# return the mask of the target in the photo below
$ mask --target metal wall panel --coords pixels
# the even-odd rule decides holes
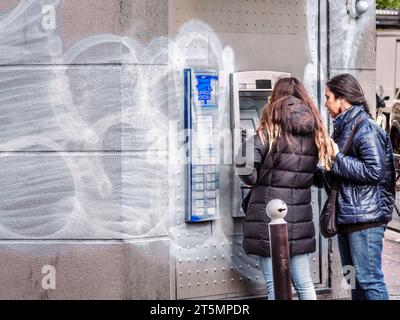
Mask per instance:
[[[290,72],[305,82],[315,100],[318,95],[317,77],[318,61],[318,1],[184,1],[175,0],[170,2],[169,12],[170,22],[170,68],[170,92],[169,118],[177,128],[177,133],[169,137],[170,155],[177,160],[175,168],[170,166],[169,176],[170,204],[170,236],[172,240],[171,257],[175,256],[176,274],[175,290],[177,299],[203,297],[242,296],[257,294],[265,295],[265,281],[259,269],[257,256],[245,255],[241,243],[244,218],[231,218],[232,200],[230,188],[232,183],[231,170],[232,162],[227,163],[224,158],[220,159],[221,163],[220,192],[220,220],[195,224],[184,223],[184,181],[182,175],[184,167],[185,145],[185,135],[182,131],[183,125],[183,67],[200,67],[220,69],[220,107],[221,121],[218,125],[221,135],[222,154],[232,159],[230,131],[230,113],[229,74],[234,71],[255,70],[268,70]],[[310,256],[312,278],[316,285],[320,282],[320,262],[319,241],[317,241],[317,251]],[[313,189],[312,197],[314,217],[317,222],[319,210],[317,189]]]

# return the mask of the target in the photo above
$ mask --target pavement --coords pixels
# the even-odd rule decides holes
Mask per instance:
[[[400,300],[400,235],[400,228],[398,232],[391,230],[387,229],[385,233],[383,245],[382,268],[384,273],[385,281],[387,285],[390,297],[390,300]],[[393,215],[396,215],[395,211]]]

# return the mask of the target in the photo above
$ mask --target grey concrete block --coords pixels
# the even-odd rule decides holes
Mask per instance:
[[[168,130],[169,126],[168,111],[169,94],[168,89],[168,72],[165,66],[79,66],[57,67],[53,68],[39,67],[9,67],[0,69],[1,96],[0,101],[2,131],[0,135],[0,150],[6,151],[31,150],[75,151],[82,150],[162,150],[168,149]]]
[[[155,239],[151,241],[133,242],[128,245],[124,245],[124,295],[124,299],[144,299],[148,300],[161,299],[175,299],[169,295],[171,283],[175,280],[170,278],[170,269],[174,268],[170,263],[169,240],[159,240]]]
[[[144,299],[169,299],[169,263],[168,240],[123,243],[119,242],[19,242],[0,242],[0,269],[2,276],[0,280],[0,299]],[[42,267],[46,266],[54,267],[51,273]],[[54,284],[53,289],[45,285]],[[53,283],[48,279],[51,274],[52,278]],[[149,255],[150,251],[155,255]]]
[[[346,2],[342,1],[331,1],[329,3],[329,19],[330,23],[329,32],[329,38],[330,64],[331,68],[346,68],[375,69],[376,61],[376,52],[375,45],[376,41],[375,12],[375,1],[368,0],[369,8],[360,18],[354,19],[349,16],[346,9]]]
[[[121,150],[121,69],[117,66],[106,67],[8,67],[0,69],[1,96],[0,101],[1,114],[0,119],[2,129],[0,133],[0,150],[7,151],[30,150],[52,150],[56,151],[71,150]]]
[[[121,91],[122,101],[122,150],[157,150],[164,151],[168,150],[169,118],[168,110],[169,96],[169,81],[174,81],[169,79],[168,72],[168,68],[163,66],[146,66],[133,65],[122,67]]]
[[[0,239],[115,239],[160,237],[167,235],[168,190],[167,185],[167,165],[152,163],[150,159],[158,159],[156,154],[135,154],[123,156],[110,153],[100,154],[33,153],[6,155],[0,156],[0,177],[6,187],[0,190]]]
[[[124,46],[124,62],[137,63],[137,59],[141,58],[141,63],[152,64],[168,64],[168,0],[121,0],[120,4],[121,16],[120,15],[122,32],[125,36],[135,40],[132,44],[137,46],[137,52],[128,52]],[[138,54],[143,55],[139,58]]]
[[[162,1],[88,0],[81,1],[75,0],[64,1],[54,0],[44,1],[22,1],[17,5],[4,6],[0,7],[0,21],[2,25],[2,32],[0,36],[0,45],[2,49],[0,56],[0,64],[84,64],[117,63],[125,62],[143,64],[166,64],[168,59],[167,49],[168,45],[168,19],[167,0]]]

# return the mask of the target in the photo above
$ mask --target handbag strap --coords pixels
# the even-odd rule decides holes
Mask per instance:
[[[355,124],[352,130],[350,135],[347,140],[345,145],[342,151],[342,152],[345,156],[348,152],[351,146],[356,132],[359,126],[364,119],[362,118],[358,118],[360,119],[357,119]],[[337,190],[338,190],[339,186],[339,179],[335,178],[333,182],[333,184],[332,189]]]

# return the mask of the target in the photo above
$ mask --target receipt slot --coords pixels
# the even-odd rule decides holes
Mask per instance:
[[[185,218],[186,222],[197,222],[217,219],[219,215],[219,166],[217,162],[219,158],[219,152],[218,133],[216,129],[218,122],[219,113],[218,102],[218,71],[207,69],[184,69],[184,87],[185,93],[184,97],[185,101],[184,106],[184,124],[186,135],[187,152],[186,153],[187,160],[185,168],[186,193],[185,204]]]
[[[268,101],[268,97],[272,94],[273,89],[277,80],[286,77],[291,77],[290,73],[270,71],[247,71],[245,72],[238,72],[231,74],[231,124],[233,131],[233,157],[237,154],[241,143],[251,135],[259,125],[259,121],[263,110]],[[242,199],[246,196],[249,191],[249,187],[242,183],[235,171],[235,166],[233,166],[233,208],[232,217],[243,217],[244,213],[241,207]]]

